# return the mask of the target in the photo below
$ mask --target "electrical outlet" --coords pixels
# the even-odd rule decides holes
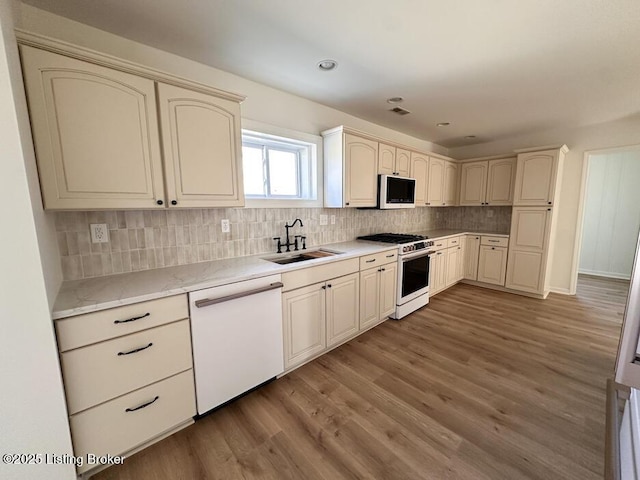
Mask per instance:
[[[222,219],[221,222],[221,228],[223,233],[229,233],[230,231],[230,224],[229,219]]]
[[[323,226],[328,225],[328,215],[324,214],[321,214],[319,217],[319,222],[320,226]]]
[[[331,215],[330,221],[331,225],[335,225],[336,221],[336,215]]]
[[[108,227],[107,224],[90,224],[90,230],[92,243],[108,243],[109,241]]]
[[[488,210],[487,212],[487,216],[488,218],[492,218],[494,215],[494,214],[493,210]]]

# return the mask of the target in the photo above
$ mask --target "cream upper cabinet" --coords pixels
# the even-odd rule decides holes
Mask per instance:
[[[452,162],[445,161],[444,172],[444,182],[443,205],[448,206],[457,205],[458,195],[458,165]]]
[[[543,295],[545,294],[545,278],[547,271],[552,214],[551,208],[543,207],[516,207],[513,209],[506,278],[506,287],[516,290]]]
[[[461,175],[460,206],[480,205],[484,205],[486,194],[488,163],[487,161],[467,163],[461,165]]]
[[[562,148],[537,152],[520,153],[517,158],[517,167],[513,206],[532,206],[553,205],[555,194],[560,178],[564,156],[568,149],[564,145]]]
[[[327,346],[330,347],[352,336],[358,332],[359,328],[359,274],[355,273],[343,277],[328,281],[325,286],[326,288],[326,310]]]
[[[421,206],[427,206],[427,190],[428,182],[429,160],[428,156],[414,152],[411,152],[411,160],[410,177],[416,179],[416,195],[415,199],[416,207]]]
[[[392,146],[383,143],[379,143],[378,156],[378,174],[382,174],[391,175],[395,174],[396,152],[396,148]]]
[[[487,161],[471,162],[463,164],[461,168],[460,201],[460,205],[470,206],[475,205],[511,205],[513,201],[514,180],[516,171],[516,158],[509,158]]]
[[[378,156],[378,174],[395,175],[404,177],[408,177],[410,173],[410,166],[411,152],[403,149],[394,147],[383,143],[379,143]]]
[[[487,185],[485,201],[487,205],[512,205],[514,196],[514,187],[516,171],[516,158],[501,159],[488,161]]]
[[[27,46],[21,46],[24,73],[44,204],[46,209],[140,209],[144,208],[240,206],[244,204],[241,157],[240,97],[222,92],[217,96],[155,82],[151,79]]]
[[[340,207],[375,207],[377,203],[378,147],[378,142],[352,133],[344,127],[338,127],[321,133],[324,141],[325,179],[325,206],[333,208]]]
[[[396,175],[403,177],[409,177],[411,168],[411,152],[400,148],[396,148]]]
[[[24,75],[44,206],[48,209],[87,209],[162,208],[165,203],[157,119],[154,81],[148,79],[23,45],[21,49]]]
[[[239,103],[175,86],[159,83],[158,88],[158,98],[165,163],[165,175],[169,205],[181,207],[227,207],[244,205],[242,174],[240,110]]]
[[[469,280],[477,281],[478,271],[478,265],[480,242],[480,236],[476,235],[466,235],[465,241],[464,264],[464,271],[463,278]]]
[[[497,247],[485,245],[480,245],[477,280],[481,282],[503,286],[505,285],[505,277],[507,261],[507,248],[503,247]]]
[[[444,160],[432,157],[430,157],[429,160],[428,181],[427,194],[427,205],[432,206],[442,206],[444,203],[444,190],[445,168],[445,164]]]

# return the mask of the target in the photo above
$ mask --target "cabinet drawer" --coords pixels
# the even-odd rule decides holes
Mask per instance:
[[[444,238],[445,239],[434,239],[434,246],[433,244],[432,250],[436,251],[448,248],[448,239]]]
[[[365,270],[372,267],[386,264],[394,262],[397,260],[398,253],[397,250],[390,250],[392,251],[387,251],[360,257],[360,270]]]
[[[185,320],[147,330],[112,340],[62,353],[61,360],[66,390],[69,413],[73,414],[88,408],[192,367],[192,358],[189,321]]]
[[[508,237],[486,236],[481,236],[481,245],[485,245],[501,247],[507,247],[509,241]]]
[[[188,303],[186,294],[183,294],[110,309],[58,320],[55,321],[56,327],[58,344],[61,352],[129,334],[178,320],[188,318]]]
[[[452,237],[447,240],[447,245],[448,247],[459,246],[461,242],[461,237]]]
[[[282,281],[284,285],[283,291],[288,291],[316,283],[323,282],[330,279],[346,275],[352,273],[357,272],[359,265],[358,258],[354,258],[346,260],[302,269],[282,274]]]
[[[196,414],[195,405],[195,393],[192,369],[184,372],[166,379],[70,417],[70,421],[75,455],[86,457],[87,453],[98,455],[120,455],[187,421]],[[93,467],[85,463],[79,470],[79,474]],[[138,408],[147,404],[146,408]]]

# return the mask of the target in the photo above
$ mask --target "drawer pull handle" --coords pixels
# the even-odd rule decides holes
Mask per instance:
[[[372,259],[370,260],[366,260],[365,263],[372,263],[376,261],[376,259]]]
[[[500,240],[488,239],[488,242],[498,243],[499,241]]]
[[[117,355],[119,356],[128,355],[139,352],[146,349],[150,348],[153,344],[154,343],[150,343],[146,346],[142,347],[126,352],[119,352]]]
[[[392,255],[386,255],[386,258],[392,258],[396,255],[394,254],[390,254]]]
[[[159,396],[154,396],[156,397],[152,400],[146,403],[133,408],[128,408],[124,411],[127,412],[131,412],[139,410],[144,408],[152,404],[158,400],[159,398]]]
[[[134,321],[150,316],[150,314],[149,312],[145,314],[140,316],[124,320],[116,320],[115,319],[114,324],[118,324],[131,322]]]
[[[201,308],[229,301],[234,300],[253,295],[281,288],[285,285],[281,282],[275,282],[265,286],[261,287],[251,290],[243,292],[233,294],[213,299],[207,298],[195,301],[194,305],[198,308]]]

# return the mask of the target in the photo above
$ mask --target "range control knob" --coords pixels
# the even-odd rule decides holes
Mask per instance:
[[[404,246],[406,247],[403,247],[402,251],[405,252],[407,252],[408,248],[409,247]]]

